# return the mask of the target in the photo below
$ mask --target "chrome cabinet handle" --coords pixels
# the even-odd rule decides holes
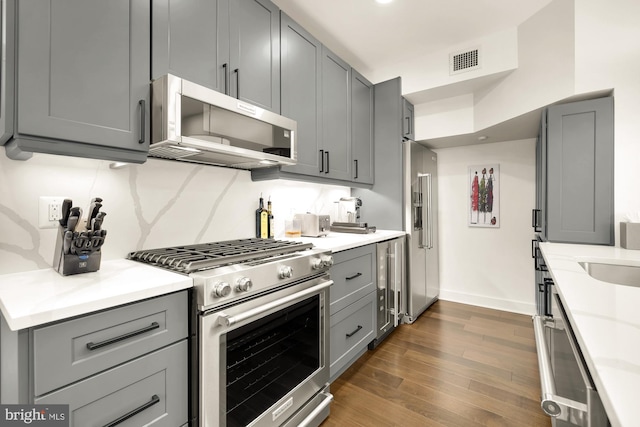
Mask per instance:
[[[138,142],[141,144],[145,142],[146,138],[145,131],[145,120],[146,116],[145,105],[145,100],[139,100],[140,112],[140,137]]]
[[[85,345],[90,351],[116,343],[124,340],[159,328],[160,326],[158,322],[152,322],[149,326],[112,338],[96,343],[90,342]]]
[[[217,320],[219,325],[228,327],[261,314],[274,308],[279,307],[300,298],[316,293],[321,290],[330,286],[334,283],[332,280],[326,280],[317,285],[294,294],[271,302],[251,310],[245,312],[236,316],[230,316],[222,312],[220,312]]]
[[[532,228],[533,226],[535,232],[542,232],[541,228],[539,224],[539,215],[542,211],[539,209],[533,209],[532,212]]]
[[[320,158],[320,168],[319,172],[322,173],[324,172],[324,150],[319,150]]]
[[[356,329],[353,332],[349,333],[346,334],[346,338],[350,338],[351,337],[361,330],[363,327],[360,325],[358,325]]]
[[[125,421],[143,411],[156,404],[160,402],[160,398],[156,395],[153,395],[150,401],[145,403],[139,407],[123,415],[117,419],[105,425],[104,427],[113,427]]]
[[[330,166],[329,165],[329,151],[325,151],[324,153],[325,153],[326,164],[326,168],[324,173],[327,174],[329,173]]]
[[[355,170],[354,179],[357,179],[358,177],[358,160],[354,160],[354,168]]]
[[[346,280],[351,280],[356,278],[362,276],[362,273],[359,272],[351,276],[347,277],[346,276]]]

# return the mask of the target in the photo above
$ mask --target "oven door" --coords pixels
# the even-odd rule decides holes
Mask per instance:
[[[329,372],[329,288],[332,283],[327,274],[230,306],[204,313],[200,318],[200,425],[208,427],[263,426],[280,426],[293,417],[302,418],[301,425],[314,425],[312,418],[321,412],[326,418],[332,397],[328,392]],[[309,417],[299,415],[305,411],[309,413]]]
[[[607,416],[585,362],[559,296],[551,279],[547,283],[551,285],[551,316],[544,317],[536,315],[533,319],[540,374],[542,394],[541,399],[541,404],[543,411],[552,417],[552,423],[553,427],[576,426],[610,426]]]

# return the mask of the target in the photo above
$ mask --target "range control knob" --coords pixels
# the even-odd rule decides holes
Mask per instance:
[[[279,273],[279,277],[282,279],[285,279],[293,277],[293,270],[291,266],[282,266],[280,269]]]
[[[226,282],[219,282],[214,285],[212,295],[213,293],[214,298],[226,297],[227,296],[231,293],[231,286]]]
[[[315,259],[313,260],[312,261],[312,269],[316,270],[324,267],[324,264],[322,259]]]
[[[330,255],[324,255],[317,259],[313,260],[312,263],[312,268],[316,270],[319,269],[330,267],[333,265],[333,257]]]
[[[334,263],[334,261],[332,255],[327,255],[321,257],[323,264],[327,267],[331,267]]]
[[[250,279],[246,277],[242,277],[237,280],[236,285],[236,291],[241,292],[246,292],[250,290],[253,285],[251,280]]]

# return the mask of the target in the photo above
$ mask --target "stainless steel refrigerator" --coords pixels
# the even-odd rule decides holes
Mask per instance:
[[[439,298],[438,241],[438,219],[437,174],[437,154],[413,141],[403,141],[403,192],[403,215],[404,229],[407,233],[407,265],[406,312],[402,323],[412,323],[432,304]]]

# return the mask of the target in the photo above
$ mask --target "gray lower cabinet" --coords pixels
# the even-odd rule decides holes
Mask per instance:
[[[543,237],[550,241],[559,242],[614,245],[614,177],[613,98],[608,97],[551,106],[546,109],[537,154],[541,162],[538,168],[539,204],[541,217],[538,221],[542,228]]]
[[[171,294],[59,322],[11,333],[2,324],[2,360],[0,365],[3,381],[1,398],[3,403],[42,404],[68,404],[70,412],[70,427],[115,425],[119,420],[125,425],[181,426],[188,422],[188,290]]]
[[[53,404],[60,403],[69,404],[70,426],[82,427],[114,425],[119,420],[123,420],[121,425],[140,426],[158,426],[175,427],[183,425],[188,419],[187,408],[187,340],[182,341],[94,376],[35,399],[33,404]]]
[[[367,245],[333,254],[334,262],[330,274],[334,283],[331,288],[330,295],[330,380],[334,380],[341,374],[367,350],[367,346],[375,337],[376,313],[376,245]]]
[[[351,69],[351,136],[352,172],[351,177],[354,182],[373,184],[374,180],[374,164],[373,129],[374,125],[373,116],[374,111],[373,106],[373,84],[354,69]]]
[[[146,160],[149,143],[149,124],[150,2],[127,0],[102,1],[98,0],[70,0],[63,2],[44,2],[36,0],[15,1],[15,15],[17,26],[16,111],[14,136],[7,146],[7,156],[17,159],[27,159],[31,152],[37,152],[142,163]]]

